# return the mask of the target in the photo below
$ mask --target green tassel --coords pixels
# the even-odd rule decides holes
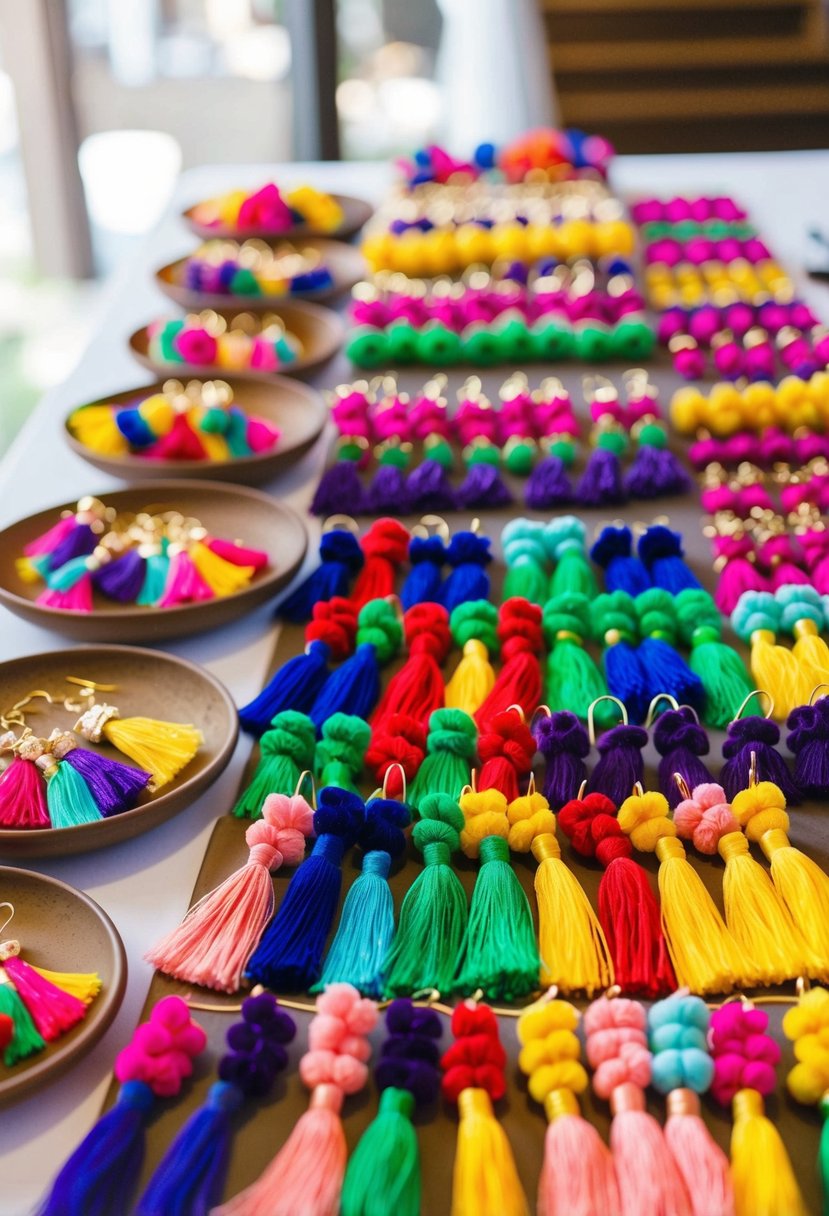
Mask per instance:
[[[166,551],[156,553],[152,552],[146,554],[144,581],[136,601],[137,605],[148,606],[154,605],[162,598],[169,571],[170,561]]]
[[[818,1166],[821,1183],[822,1199],[822,1216],[829,1216],[829,1099],[825,1095],[821,1100],[819,1106],[824,1119],[819,1143]]]
[[[507,567],[502,594],[503,599],[519,597],[540,605],[547,599],[547,571],[548,557],[544,542],[544,526],[539,522],[526,519],[516,519],[507,523],[503,530],[501,540],[504,559]]]
[[[103,817],[83,777],[67,762],[58,762],[47,782],[46,795],[49,817],[54,828],[65,828],[98,821]]]
[[[439,709],[432,713],[429,720],[429,733],[427,739],[427,753],[414,780],[410,794],[410,803],[416,807],[428,793],[442,793],[457,800],[463,788],[470,780],[472,764],[476,753],[477,728],[473,719],[461,709]]]
[[[310,718],[296,711],[288,710],[276,715],[273,721],[273,728],[263,734],[260,740],[260,759],[249,785],[243,792],[232,811],[236,817],[256,819],[260,817],[263,802],[268,795],[274,793],[294,795],[302,771],[312,768],[316,741],[316,730]]]
[[[676,615],[681,639],[690,649],[689,666],[702,682],[705,692],[705,723],[712,727],[723,729],[731,722],[747,694],[754,689],[754,683],[738,653],[721,639],[722,619],[710,594],[703,589],[687,588],[675,597]]]
[[[421,1179],[419,1146],[412,1120],[415,1100],[409,1091],[391,1087],[382,1092],[377,1116],[363,1134],[348,1164],[341,1197],[341,1216],[419,1216],[421,1208]]]
[[[586,547],[586,525],[575,516],[565,516],[551,521],[545,527],[545,544],[550,556],[556,564],[549,585],[548,596],[552,598],[566,592],[576,592],[591,601],[598,595],[598,586],[593,566],[588,557]]]
[[[472,896],[468,922],[454,987],[468,996],[480,988],[488,1000],[512,1000],[526,995],[539,987],[540,962],[529,901],[510,864],[508,842],[499,836],[487,836],[480,843],[479,854],[481,865]]]
[[[337,931],[326,958],[319,981],[309,990],[313,993],[322,992],[329,983],[349,983],[364,995],[377,999],[381,994],[381,969],[394,934],[394,915],[393,898],[387,881],[392,859],[388,852],[376,850],[365,853],[361,874],[350,887],[343,906]]]
[[[44,1049],[46,1043],[38,1032],[26,1007],[5,973],[0,968],[0,1013],[10,1017],[13,1022],[13,1032],[12,1037],[4,1052],[4,1062],[7,1067],[11,1067],[20,1061]]]
[[[507,568],[502,591],[503,599],[515,597],[523,598],[540,605],[544,603],[547,597],[547,587],[548,579],[544,569],[529,557],[520,557]]]
[[[364,720],[356,716],[338,712],[326,720],[322,727],[321,738],[316,748],[315,761],[318,786],[334,786],[358,793],[356,782],[362,770],[365,754],[371,735],[371,728]]]
[[[454,798],[441,794],[425,796],[420,807],[420,818],[413,830],[414,844],[423,854],[424,868],[416,877],[405,895],[400,911],[397,933],[383,966],[385,996],[403,996],[419,990],[434,989],[444,994],[451,991],[468,915],[466,895],[459,878],[451,866],[451,853],[458,849],[464,821],[463,815]]]
[[[577,592],[559,594],[545,606],[543,616],[543,631],[550,653],[547,663],[545,696],[548,706],[555,711],[568,710],[585,720],[589,705],[607,694],[607,685],[603,674],[585,648],[583,638],[588,627],[589,613],[589,602],[585,596]],[[597,726],[601,729],[612,726],[616,720],[616,707],[608,702],[601,701],[595,706],[594,715]]]

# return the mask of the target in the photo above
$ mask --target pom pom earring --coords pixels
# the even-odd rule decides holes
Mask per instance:
[[[455,644],[462,649],[462,657],[445,687],[445,703],[448,708],[459,709],[470,715],[474,715],[489,695],[495,683],[495,674],[489,657],[497,654],[500,646],[497,629],[498,611],[488,600],[476,600],[458,605],[451,613],[450,627]]]
[[[400,596],[404,611],[424,602],[440,602],[441,570],[447,559],[447,543],[449,539],[449,527],[440,516],[425,515],[413,529],[409,547],[410,572],[405,579]]]
[[[671,707],[659,715],[653,729],[653,741],[660,758],[658,773],[659,785],[671,808],[675,808],[682,797],[674,776],[679,773],[690,790],[701,784],[710,783],[713,779],[700,757],[708,755],[710,748],[708,736],[700,724],[695,709],[686,705],[678,706],[672,699],[662,694],[663,698],[669,701]]]
[[[775,749],[780,739],[780,730],[771,718],[775,704],[768,694],[759,689],[748,694],[738,709],[734,719],[729,723],[727,737],[723,744],[722,753],[725,762],[720,772],[719,779],[730,802],[743,789],[747,788],[753,771],[759,781],[771,781],[780,788],[789,804],[796,805],[801,801],[800,793],[783,758]],[[743,711],[754,697],[767,699],[769,716],[751,715],[742,718]]]

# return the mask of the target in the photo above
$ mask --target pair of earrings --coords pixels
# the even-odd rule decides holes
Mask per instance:
[[[12,754],[12,761],[0,776],[0,826],[16,829],[61,828],[90,823],[133,808],[144,791],[154,792],[170,783],[191,762],[204,740],[200,731],[192,725],[167,722],[144,717],[121,718],[117,707],[96,699],[96,694],[116,691],[117,686],[102,684],[79,677],[67,677],[67,682],[80,688],[77,698],[67,696],[57,704],[78,717],[72,732],[56,728],[47,739],[37,737],[26,724],[26,716],[36,711],[32,703],[37,698],[55,706],[53,696],[44,689],[33,690],[0,717],[0,723],[6,732],[0,739],[0,750]],[[80,745],[77,736],[92,744],[107,743],[135,762],[136,768]]]

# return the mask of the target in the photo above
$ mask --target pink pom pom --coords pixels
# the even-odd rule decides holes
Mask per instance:
[[[710,1027],[711,1052],[716,1066],[711,1091],[716,1100],[727,1106],[740,1089],[750,1088],[765,1096],[773,1092],[776,1084],[775,1068],[781,1057],[780,1047],[774,1039],[767,1034],[768,1016],[760,1010],[745,1007],[735,1002],[723,1006],[712,1013]]]
[[[705,783],[695,788],[691,798],[680,802],[674,812],[674,821],[680,839],[689,839],[700,852],[709,855],[716,854],[719,841],[724,835],[739,830],[739,826],[728,803],[723,788],[713,783]]]
[[[176,336],[174,340],[175,348],[185,362],[195,365],[207,365],[215,363],[216,359],[217,347],[216,339],[203,328],[195,327],[191,329],[182,329]]]
[[[297,865],[304,857],[306,839],[313,835],[313,810],[302,795],[289,796],[271,793],[262,805],[262,817],[276,832],[276,843],[282,854],[282,865]]]
[[[247,433],[247,442],[253,453],[258,453],[270,450],[276,446],[281,436],[280,429],[265,419],[255,416],[250,416],[248,420]]]
[[[158,1097],[174,1096],[179,1092],[183,1080],[193,1072],[193,1059],[206,1047],[206,1035],[200,1026],[191,1020],[188,1007],[181,998],[170,996],[157,1003],[150,1015],[150,1020],[138,1027],[131,1042],[117,1057],[114,1070],[117,1078],[122,1084],[130,1080],[144,1080]]]

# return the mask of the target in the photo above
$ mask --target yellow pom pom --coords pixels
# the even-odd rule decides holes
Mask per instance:
[[[207,454],[208,459],[216,461],[227,462],[230,458],[230,451],[226,440],[222,435],[209,432],[198,431],[199,438]]]
[[[508,808],[508,817],[510,825],[509,840],[510,849],[516,852],[526,853],[530,851],[533,841],[537,836],[554,833],[556,824],[555,817],[544,795],[538,792],[514,799]]]
[[[669,806],[664,795],[654,790],[630,796],[619,809],[617,817],[620,828],[628,836],[636,849],[647,852],[654,852],[659,840],[665,837],[675,837],[677,833],[675,825],[669,817]]]
[[[557,1031],[575,1031],[579,1023],[580,1017],[578,1010],[568,1002],[559,1000],[550,1000],[543,1004],[529,1007],[518,1019],[517,1031],[519,1042],[524,1046]]]
[[[800,1103],[806,1105],[817,1105],[829,1089],[829,992],[822,988],[813,988],[802,995],[797,1006],[787,1011],[783,1019],[783,1032],[794,1044],[794,1053],[798,1062],[787,1077],[787,1086],[793,1098]]]
[[[746,422],[741,394],[733,384],[720,383],[713,386],[709,395],[707,415],[707,424],[714,435],[721,437],[726,437],[743,428]]]
[[[707,401],[697,388],[685,387],[675,392],[671,401],[670,410],[671,420],[674,426],[681,434],[690,435],[703,425],[703,421],[707,406]]]
[[[30,558],[26,557],[20,557],[15,560],[15,568],[17,576],[23,583],[33,584],[42,581],[42,577]]]
[[[173,425],[176,413],[168,397],[163,394],[155,394],[144,399],[138,408],[138,412],[145,423],[156,437],[161,437],[169,433]]]
[[[563,221],[558,227],[558,232],[564,255],[568,259],[572,258],[589,257],[593,254],[595,246],[595,225],[585,219],[572,219]]]
[[[635,241],[632,225],[623,220],[615,220],[602,222],[596,225],[595,240],[596,253],[601,256],[622,255],[629,255],[634,251]]]
[[[767,382],[757,382],[747,385],[742,393],[743,415],[746,426],[757,432],[778,424],[775,388]]]
[[[580,1052],[580,1045],[577,1036],[570,1030],[553,1030],[542,1038],[534,1039],[523,1047],[519,1056],[519,1066],[527,1075],[543,1065],[547,1065],[566,1060],[578,1060]]]
[[[480,792],[468,791],[462,794],[458,802],[465,819],[465,825],[460,835],[461,848],[466,856],[473,858],[478,857],[480,842],[487,837],[498,836],[506,840],[509,834],[509,825],[507,815],[507,801],[504,795],[495,789]]]
[[[362,254],[372,271],[390,268],[394,254],[395,239],[390,233],[382,232],[365,237],[362,243],[361,250]]]
[[[122,456],[129,453],[129,445],[117,426],[113,409],[109,404],[100,406],[86,406],[74,411],[68,421],[68,428],[77,441],[98,454],[110,456]]]
[[[463,224],[455,233],[455,244],[457,260],[460,265],[466,266],[476,263],[490,264],[494,259],[495,255],[489,231],[476,225],[470,224]]]
[[[748,839],[757,844],[766,831],[777,829],[787,833],[789,829],[789,817],[785,810],[786,800],[780,788],[773,783],[764,781],[737,794],[732,803],[732,811],[740,826],[744,828]]]
[[[589,1085],[588,1075],[582,1064],[576,1058],[569,1060],[562,1060],[558,1062],[540,1066],[529,1074],[528,1089],[534,1100],[543,1104],[548,1095],[556,1090],[565,1089],[576,1095],[583,1094]],[[578,1040],[576,1046],[578,1050]]]

